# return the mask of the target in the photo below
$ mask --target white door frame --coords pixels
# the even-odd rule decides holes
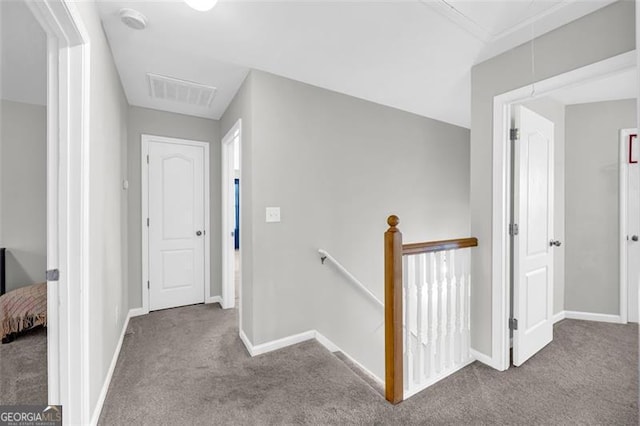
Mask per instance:
[[[620,319],[621,323],[627,323],[628,319],[628,298],[629,288],[627,262],[628,248],[627,235],[627,224],[628,186],[628,159],[626,156],[626,147],[629,135],[639,132],[637,128],[620,129],[619,154],[620,158],[619,183],[619,218],[620,222],[619,227],[620,233],[619,237],[620,251]]]
[[[223,138],[222,143],[221,167],[222,173],[221,179],[222,185],[221,197],[222,241],[222,306],[224,310],[235,307],[235,293],[234,289],[235,285],[234,254],[229,252],[229,248],[232,243],[232,238],[231,234],[232,230],[230,212],[234,206],[230,204],[231,195],[234,190],[234,169],[233,165],[234,157],[234,140],[237,136],[239,141],[238,146],[240,161],[240,169],[239,173],[240,185],[239,192],[242,193],[242,123],[240,118]],[[241,323],[242,317],[241,277],[240,277],[237,290],[239,295],[240,305],[239,309],[240,327],[242,331]],[[240,220],[239,229],[242,230],[242,214],[240,214]],[[241,264],[242,266],[242,243],[240,247]],[[239,208],[242,209],[242,201]]]
[[[92,415],[89,397],[89,310],[89,186],[89,139],[90,47],[88,34],[74,4],[67,0],[27,0],[27,4],[47,35],[48,42],[47,103],[47,269],[59,269],[60,274],[58,282],[49,282],[47,294],[48,328],[48,403],[63,405],[65,424],[88,424]]]
[[[492,177],[492,304],[492,350],[490,366],[501,371],[508,369],[510,364],[509,349],[510,345],[508,321],[510,310],[509,266],[511,261],[509,250],[510,246],[508,228],[510,216],[511,190],[509,165],[511,156],[509,137],[511,118],[511,105],[533,99],[531,85],[526,86],[495,96],[493,104],[493,154]],[[636,66],[636,51],[631,51],[535,83],[535,97],[541,97],[561,88],[576,84],[581,84],[612,74],[626,71]]]
[[[197,141],[143,134],[141,137],[141,194],[142,212],[141,216],[142,254],[142,275],[141,288],[143,305],[142,308],[143,314],[149,314],[149,290],[148,286],[149,276],[149,229],[147,225],[147,221],[149,210],[148,183],[148,167],[147,158],[149,150],[148,148],[149,142],[155,141],[165,143],[201,147],[204,149],[204,266],[204,286],[203,303],[206,303],[211,297],[210,262],[210,236],[211,232],[210,223],[210,164],[209,151],[210,143],[205,141]]]

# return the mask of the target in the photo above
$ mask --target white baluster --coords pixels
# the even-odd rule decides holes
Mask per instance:
[[[403,290],[405,303],[404,310],[405,351],[404,364],[404,385],[405,389],[411,389],[413,386],[413,343],[411,335],[412,322],[411,315],[411,308],[412,302],[411,291],[414,269],[410,266],[413,266],[413,256],[403,256]]]
[[[424,357],[425,342],[424,335],[424,319],[425,303],[423,290],[425,282],[426,256],[425,254],[420,254],[415,256],[416,260],[415,264],[416,270],[417,304],[417,355],[416,359],[417,363],[416,374],[418,379],[418,383],[422,383],[424,379],[425,366]]]
[[[429,265],[428,298],[429,313],[428,318],[428,334],[429,365],[428,376],[433,378],[436,374],[436,344],[438,332],[437,329],[437,268],[436,253],[428,253],[428,260]]]
[[[447,327],[447,305],[446,300],[447,300],[446,277],[446,258],[443,252],[439,252],[440,273],[439,282],[439,292],[440,312],[439,321],[440,335],[438,351],[439,351],[439,371],[443,372],[445,368],[445,355],[446,349]]]
[[[455,363],[455,329],[457,313],[456,304],[456,297],[457,295],[455,277],[455,253],[453,249],[446,252],[447,258],[447,270],[448,300],[447,300],[449,309],[448,330],[448,346],[447,363],[451,368]]]
[[[458,312],[456,326],[456,344],[457,362],[461,364],[462,362],[466,361],[463,351],[463,338],[464,322],[467,315],[465,301],[465,292],[464,273],[463,271],[465,259],[465,249],[457,250],[455,264],[455,272],[457,287],[457,310]]]
[[[461,338],[462,342],[461,347],[461,357],[463,361],[466,361],[469,357],[470,335],[469,337],[470,314],[470,279],[469,275],[470,263],[470,249],[465,249],[460,252],[462,258],[461,273],[463,284],[463,299],[462,303],[463,307],[464,317],[461,328]]]

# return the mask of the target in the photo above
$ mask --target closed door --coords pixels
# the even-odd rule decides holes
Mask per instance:
[[[204,247],[205,221],[204,164],[204,147],[155,141],[148,142],[148,153],[149,257],[149,310],[155,310],[204,302],[205,270]]]
[[[626,245],[626,283],[623,277],[623,286],[627,286],[628,292],[628,322],[638,322],[639,318],[638,307],[640,300],[639,290],[640,276],[640,180],[640,142],[637,138],[637,130],[622,131],[623,164],[621,170],[625,171],[626,187],[626,216],[626,235],[623,235],[623,249]]]
[[[515,121],[520,135],[514,142],[514,202],[513,211],[514,221],[518,226],[518,231],[513,237],[513,316],[518,323],[513,332],[513,362],[516,366],[520,365],[553,340],[553,250],[560,242],[554,241],[553,226],[553,165],[554,123],[524,107],[516,107],[515,112]]]

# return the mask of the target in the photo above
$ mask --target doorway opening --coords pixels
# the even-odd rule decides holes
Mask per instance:
[[[2,34],[0,40],[2,57],[0,61],[2,81],[0,88],[0,250],[0,326],[2,342],[0,346],[0,387],[3,391],[0,400],[4,404],[48,404],[48,384],[47,287],[45,273],[47,269],[47,231],[48,226],[47,189],[48,174],[47,153],[47,35],[25,2],[1,2],[0,9]]]
[[[222,276],[223,280],[222,287],[222,308],[227,309],[236,307],[236,300],[241,307],[241,231],[242,227],[241,200],[241,161],[242,131],[241,120],[238,120],[222,139],[222,254]]]
[[[46,196],[47,364],[47,402],[51,405],[64,405],[66,423],[75,424],[88,424],[91,418],[88,386],[89,382],[89,287],[88,255],[89,249],[89,194],[88,190],[89,158],[88,129],[89,95],[89,65],[88,34],[73,3],[63,0],[26,0],[26,4],[42,30],[46,33],[46,141]],[[5,34],[5,30],[11,26],[2,25],[2,42],[16,40],[16,34]],[[3,2],[1,6],[16,6],[11,2]],[[45,279],[45,270],[41,270],[41,280]],[[6,75],[3,71],[3,87]],[[31,40],[20,40],[26,44]]]
[[[586,319],[611,322],[627,322],[623,316],[626,311],[626,287],[618,289],[618,281],[615,276],[608,277],[615,285],[614,315],[593,314],[575,311],[572,305],[566,305],[560,312],[555,308],[553,280],[559,268],[553,273],[557,254],[576,247],[576,239],[567,234],[566,239],[553,229],[553,219],[557,213],[553,195],[554,169],[559,161],[570,165],[585,164],[577,155],[553,160],[551,144],[539,142],[545,139],[538,130],[529,133],[512,131],[513,125],[524,104],[528,108],[531,102],[575,88],[630,71],[635,73],[635,50],[546,80],[535,82],[535,93],[530,85],[496,96],[494,100],[493,187],[493,210],[492,241],[493,261],[492,298],[494,307],[492,317],[492,367],[505,371],[511,364],[511,349],[522,352],[514,360],[514,365],[519,365],[551,341],[553,323],[565,318]],[[517,149],[525,150],[526,154],[546,158],[538,164],[548,164],[533,175],[522,174],[530,165]],[[616,158],[607,170],[597,172],[618,176],[618,134],[623,125],[614,132],[613,147]],[[546,201],[543,210],[528,204],[531,194]],[[518,208],[530,209],[533,214],[529,216],[520,214]],[[527,178],[535,180],[527,187],[518,178]],[[547,265],[525,262],[547,259]],[[526,144],[536,138],[538,149]],[[614,238],[617,253],[618,235],[616,227]],[[575,250],[577,262],[584,255]],[[516,164],[516,173],[512,175],[511,163]],[[535,334],[545,328],[544,338]],[[572,207],[574,212],[590,206]],[[538,220],[542,227],[533,225],[531,220]],[[564,216],[561,221],[555,220],[556,225],[564,223]],[[527,231],[537,229],[532,235]],[[538,308],[531,310],[532,303]],[[547,186],[546,179],[553,185]]]

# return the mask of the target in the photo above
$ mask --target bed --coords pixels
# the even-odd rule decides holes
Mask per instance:
[[[14,340],[22,334],[34,328],[41,326],[46,327],[47,321],[47,282],[29,285],[6,292],[6,248],[0,248],[0,328],[2,343],[8,343]]]

